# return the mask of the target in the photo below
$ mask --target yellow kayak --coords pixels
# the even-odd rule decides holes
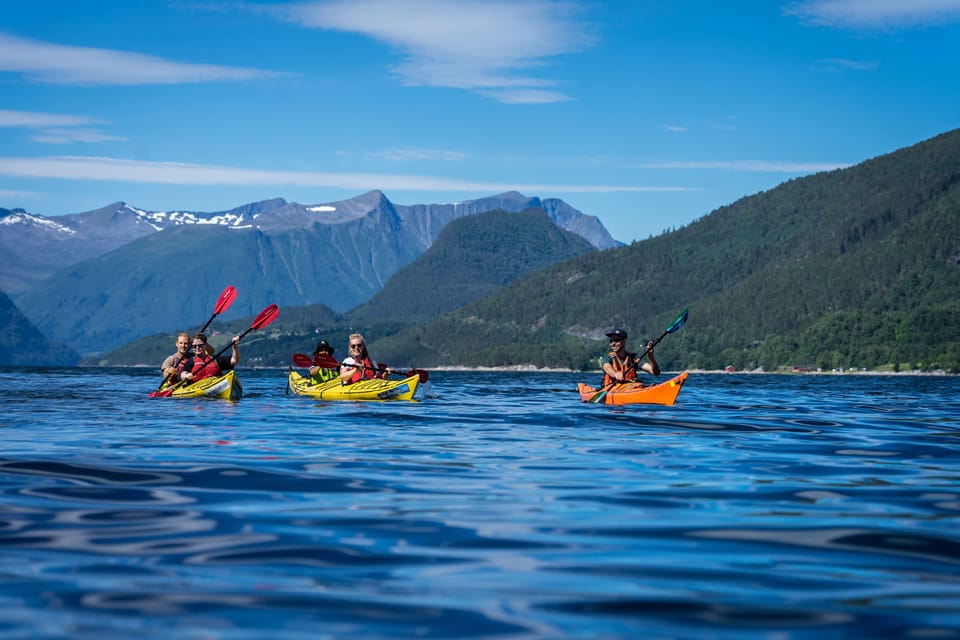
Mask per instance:
[[[295,371],[290,371],[288,378],[289,387],[295,394],[308,396],[324,400],[412,400],[419,383],[419,375],[413,375],[401,380],[376,379],[360,381],[346,386],[342,385],[339,379],[314,384],[312,378],[303,376]]]
[[[236,378],[235,371],[231,370],[220,376],[205,378],[191,384],[179,386],[178,384],[166,385],[148,395],[152,397],[198,398],[204,397],[231,400],[235,401],[240,399],[242,395],[242,387]]]

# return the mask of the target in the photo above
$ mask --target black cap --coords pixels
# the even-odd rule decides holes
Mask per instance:
[[[331,355],[334,353],[334,349],[326,340],[322,340],[317,343],[314,353],[318,353],[325,350],[329,352]]]
[[[628,336],[626,331],[622,329],[616,329],[612,331],[605,334],[609,338],[614,338],[619,339],[626,340]]]

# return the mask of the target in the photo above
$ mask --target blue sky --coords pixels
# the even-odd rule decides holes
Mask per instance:
[[[797,177],[861,162],[960,127],[960,0],[650,0],[596,2],[428,0],[357,0],[301,2],[34,0],[0,5],[0,205],[50,216],[89,210],[120,200],[148,210],[218,211],[276,196],[308,205],[336,201],[380,188],[396,204],[456,202],[510,190],[562,200],[601,220],[615,238],[629,243],[690,222],[714,209]]]

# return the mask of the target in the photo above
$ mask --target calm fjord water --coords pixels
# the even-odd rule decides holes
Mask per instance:
[[[0,370],[0,638],[727,638],[960,638],[960,379],[953,377],[691,375],[675,407],[611,407],[580,403],[574,390],[577,380],[595,381],[597,374],[432,372],[430,393],[418,403],[325,403],[285,394],[285,371],[240,371],[246,394],[242,401],[147,399],[158,381],[152,372],[114,369]]]

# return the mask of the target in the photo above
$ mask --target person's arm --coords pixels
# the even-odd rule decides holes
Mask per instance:
[[[161,372],[164,377],[168,378],[176,372],[176,367],[175,356],[171,355],[166,358],[163,362],[161,366]]]
[[[232,352],[230,360],[230,367],[232,368],[236,366],[240,359],[239,346],[240,336],[235,336],[232,341]]]
[[[649,341],[646,348],[647,360],[639,367],[643,370],[655,376],[661,373],[660,367],[654,356],[654,341]]]
[[[193,376],[191,372],[193,364],[193,357],[189,357],[180,360],[177,369],[177,379],[181,381],[186,381],[191,380]]]
[[[604,363],[602,368],[605,374],[614,380],[623,381],[623,373],[615,370],[609,361]]]
[[[356,366],[352,366],[356,363],[352,356],[348,356],[342,363],[339,376],[342,383],[346,384],[354,374],[356,370]]]

